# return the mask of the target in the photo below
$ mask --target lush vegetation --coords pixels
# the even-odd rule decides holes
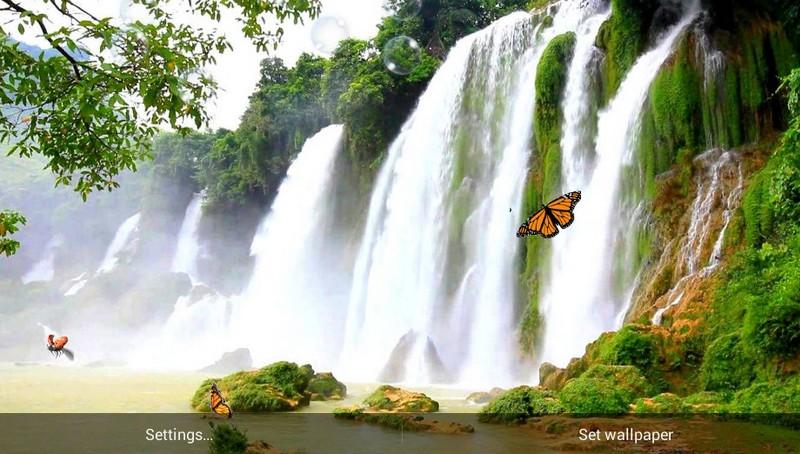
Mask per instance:
[[[204,71],[221,54],[232,49],[229,40],[221,33],[178,22],[167,9],[166,2],[157,0],[137,0],[149,17],[124,25],[110,17],[100,17],[72,1],[46,2],[33,6],[10,0],[3,0],[0,4],[9,18],[0,29],[0,64],[5,72],[0,90],[0,142],[11,142],[10,153],[23,157],[42,155],[48,160],[47,168],[55,174],[57,184],[74,186],[84,199],[94,190],[111,190],[119,186],[117,175],[126,170],[136,170],[138,161],[149,158],[153,136],[165,124],[185,134],[191,125],[198,128],[208,123],[207,101],[215,95],[216,84]],[[283,29],[273,30],[263,24],[290,19],[296,22],[319,13],[318,0],[293,0],[281,2],[203,0],[194,4],[189,13],[198,18],[218,22],[225,16],[236,15],[240,20],[244,34],[260,49],[276,46]],[[10,38],[9,30],[22,34],[34,35],[48,42],[52,49],[47,51],[30,48]],[[17,249],[4,241],[4,253],[9,254]]]

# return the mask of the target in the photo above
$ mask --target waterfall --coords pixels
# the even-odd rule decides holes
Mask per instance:
[[[176,272],[182,272],[188,274],[192,283],[199,283],[197,267],[197,259],[200,251],[200,247],[198,237],[198,229],[202,215],[202,202],[204,198],[204,191],[194,195],[187,208],[185,214],[179,233],[176,251],[172,261],[171,271]]]
[[[457,42],[420,99],[416,109],[390,147],[371,196],[368,218],[354,272],[341,365],[342,375],[351,380],[373,380],[391,370],[392,381],[427,384],[443,378],[475,386],[513,383],[518,350],[514,338],[518,243],[514,235],[520,215],[511,211],[520,207],[530,149],[536,66],[548,42],[559,34],[576,29],[583,15],[578,2],[561,3],[550,27],[536,24],[528,13],[514,13]]]
[[[330,223],[333,216],[332,190],[334,182],[334,164],[341,148],[344,129],[342,125],[331,125],[307,140],[298,156],[292,163],[271,207],[261,224],[253,240],[251,252],[255,257],[255,267],[248,286],[233,307],[230,333],[237,346],[248,346],[256,364],[290,358],[294,361],[309,362],[320,368],[329,367],[339,348],[349,276],[338,273],[335,264],[341,254],[330,234]]]
[[[655,306],[663,305],[654,312],[651,322],[656,325],[662,322],[663,314],[669,309],[681,303],[687,292],[696,281],[709,275],[718,267],[721,259],[725,233],[734,212],[738,207],[742,195],[744,179],[741,164],[733,152],[712,149],[695,158],[695,164],[706,170],[696,178],[696,194],[691,206],[689,224],[685,235],[679,248],[675,274],[682,277],[666,294],[655,302]],[[663,256],[669,256],[670,248],[666,248]],[[717,228],[716,238],[712,236]],[[660,302],[666,299],[666,305]]]
[[[698,14],[698,4],[694,2],[680,21],[666,32],[655,47],[638,58],[621,83],[615,96],[598,116],[594,162],[575,160],[581,167],[573,170],[567,164],[562,181],[571,190],[583,190],[583,199],[576,209],[576,223],[554,242],[541,305],[545,323],[541,361],[547,361],[563,367],[573,357],[580,355],[587,344],[604,331],[615,329],[619,311],[628,304],[630,282],[621,293],[615,286],[615,253],[626,250],[624,234],[619,227],[633,217],[633,210],[621,204],[620,184],[623,166],[630,164],[639,131],[640,117],[650,85],[662,64],[671,53],[674,45]],[[565,159],[573,160],[574,151],[565,150]],[[576,97],[576,102],[589,102],[584,98]],[[577,286],[574,277],[580,275],[581,282]]]
[[[36,262],[21,278],[22,284],[27,284],[33,282],[47,282],[53,279],[55,272],[55,256],[58,248],[62,245],[63,241],[62,237],[56,233],[48,242],[45,247],[43,258]]]
[[[117,230],[113,239],[106,252],[103,260],[96,273],[106,273],[112,271],[116,266],[119,259],[118,255],[130,246],[130,241],[133,234],[138,228],[140,217],[140,213],[136,213],[124,221]]]

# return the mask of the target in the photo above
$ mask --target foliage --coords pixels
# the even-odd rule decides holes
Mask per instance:
[[[701,381],[703,389],[710,391],[732,391],[748,385],[754,378],[754,371],[752,367],[754,359],[749,353],[746,346],[742,344],[740,335],[736,332],[718,338],[711,343],[706,350],[701,368]]]
[[[642,414],[665,413],[674,414],[686,412],[687,408],[682,399],[677,395],[670,393],[662,393],[650,398],[639,398],[634,403],[634,412]]]
[[[526,386],[520,386],[507,391],[493,399],[480,410],[479,421],[486,422],[519,423],[524,422],[528,417],[550,414],[556,414],[564,411],[554,392],[545,389]]]
[[[651,393],[652,388],[638,369],[632,366],[610,366],[597,364],[591,367],[579,377],[568,381],[559,394],[562,403],[567,413],[576,414],[620,414],[628,412],[630,404],[638,397],[645,396]]]
[[[343,399],[347,394],[345,384],[338,381],[331,373],[327,372],[328,373],[319,373],[314,375],[309,382],[306,390],[311,393],[311,400],[336,400]]]
[[[785,381],[760,382],[753,385],[736,393],[728,408],[730,412],[743,413],[783,413],[796,414],[800,413],[800,376],[795,376]]]
[[[124,25],[109,17],[98,17],[71,1],[54,2],[35,9],[11,0],[2,0],[9,19],[0,30],[0,64],[4,69],[3,83],[0,87],[0,102],[4,107],[0,123],[0,142],[15,138],[10,151],[20,156],[44,155],[49,159],[48,168],[55,173],[57,184],[74,185],[84,198],[93,190],[110,190],[119,186],[114,177],[124,169],[136,170],[136,161],[148,157],[152,138],[160,126],[166,125],[185,133],[189,123],[198,128],[209,122],[206,103],[215,93],[216,83],[203,71],[217,56],[232,49],[225,35],[176,21],[162,0],[136,0],[149,17]],[[191,5],[190,12],[194,17],[217,22],[229,14],[237,16],[244,32],[261,50],[277,45],[283,29],[271,30],[262,24],[289,19],[300,21],[305,15],[316,16],[320,7],[318,0],[292,0],[285,2],[202,0]],[[10,38],[6,27],[16,29],[21,35],[28,31],[47,41],[57,53],[32,55]],[[52,21],[66,21],[68,25],[50,29]]]
[[[209,450],[211,454],[240,454],[246,451],[248,444],[248,440],[246,434],[238,429],[237,427],[231,424],[223,423],[215,425],[212,421],[208,423],[212,430],[211,439],[209,446]]]
[[[657,361],[656,343],[651,334],[640,332],[632,325],[627,325],[618,331],[606,342],[600,347],[599,356],[604,363],[614,365],[630,365],[635,366],[642,371],[649,371]]]
[[[8,256],[14,255],[20,246],[20,242],[8,237],[18,231],[19,227],[27,223],[27,219],[19,213],[11,210],[0,211],[0,254],[4,254]]]

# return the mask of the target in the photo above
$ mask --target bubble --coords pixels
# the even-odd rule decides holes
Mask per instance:
[[[385,8],[388,14],[397,19],[402,20],[410,19],[418,15],[421,10],[422,4],[422,0],[396,0],[392,2],[387,2]]]
[[[329,55],[333,53],[337,47],[340,41],[349,37],[349,30],[346,21],[342,18],[335,16],[322,16],[313,22],[310,33],[312,44],[318,52]]]
[[[388,41],[384,47],[382,53],[382,58],[385,66],[392,72],[399,75],[406,75],[412,72],[415,67],[420,63],[421,54],[421,50],[417,41],[407,36],[398,36]]]
[[[479,25],[479,18],[474,12],[468,9],[458,9],[450,13],[447,18],[452,28],[456,28],[463,33],[467,34],[477,30]]]

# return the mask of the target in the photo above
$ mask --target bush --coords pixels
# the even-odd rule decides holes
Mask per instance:
[[[796,376],[784,382],[776,381],[758,383],[737,392],[729,406],[729,410],[733,412],[746,413],[800,413],[800,376]]]
[[[655,340],[652,335],[640,332],[634,325],[627,325],[614,334],[613,337],[600,347],[599,357],[604,363],[615,365],[629,365],[634,366],[643,371],[649,371],[657,361],[657,352]]]
[[[679,396],[671,393],[663,393],[650,398],[640,398],[635,401],[634,406],[634,412],[642,414],[663,413],[675,414],[679,413],[683,413],[687,411],[687,407]]]
[[[306,390],[314,374],[313,368],[307,364],[299,367],[294,363],[284,361],[280,361],[269,365],[259,370],[255,378],[255,382],[261,384],[269,384],[274,386],[289,396],[295,396],[302,395]]]
[[[598,364],[591,367],[579,377],[568,381],[559,395],[563,408],[569,413],[585,415],[590,414],[621,414],[629,411],[631,403],[638,397],[652,394],[652,387],[637,368],[632,366],[611,366]]]
[[[701,369],[701,381],[703,389],[710,391],[732,391],[748,385],[756,377],[752,365],[755,359],[746,353],[746,349],[742,344],[738,332],[720,337],[710,344],[706,351]]]
[[[800,302],[794,294],[793,297],[779,297],[767,303],[753,306],[745,318],[745,337],[760,351],[769,356],[792,356],[800,352]]]
[[[212,439],[209,444],[209,450],[211,454],[238,454],[243,453],[247,450],[248,440],[246,435],[233,425],[224,423],[215,426],[212,421],[208,423],[212,429]]]
[[[482,408],[479,414],[479,421],[484,422],[499,423],[497,422],[508,423],[523,422],[529,417],[550,414],[558,414],[564,411],[554,392],[544,389],[525,386],[519,386],[508,391],[495,398]]]

